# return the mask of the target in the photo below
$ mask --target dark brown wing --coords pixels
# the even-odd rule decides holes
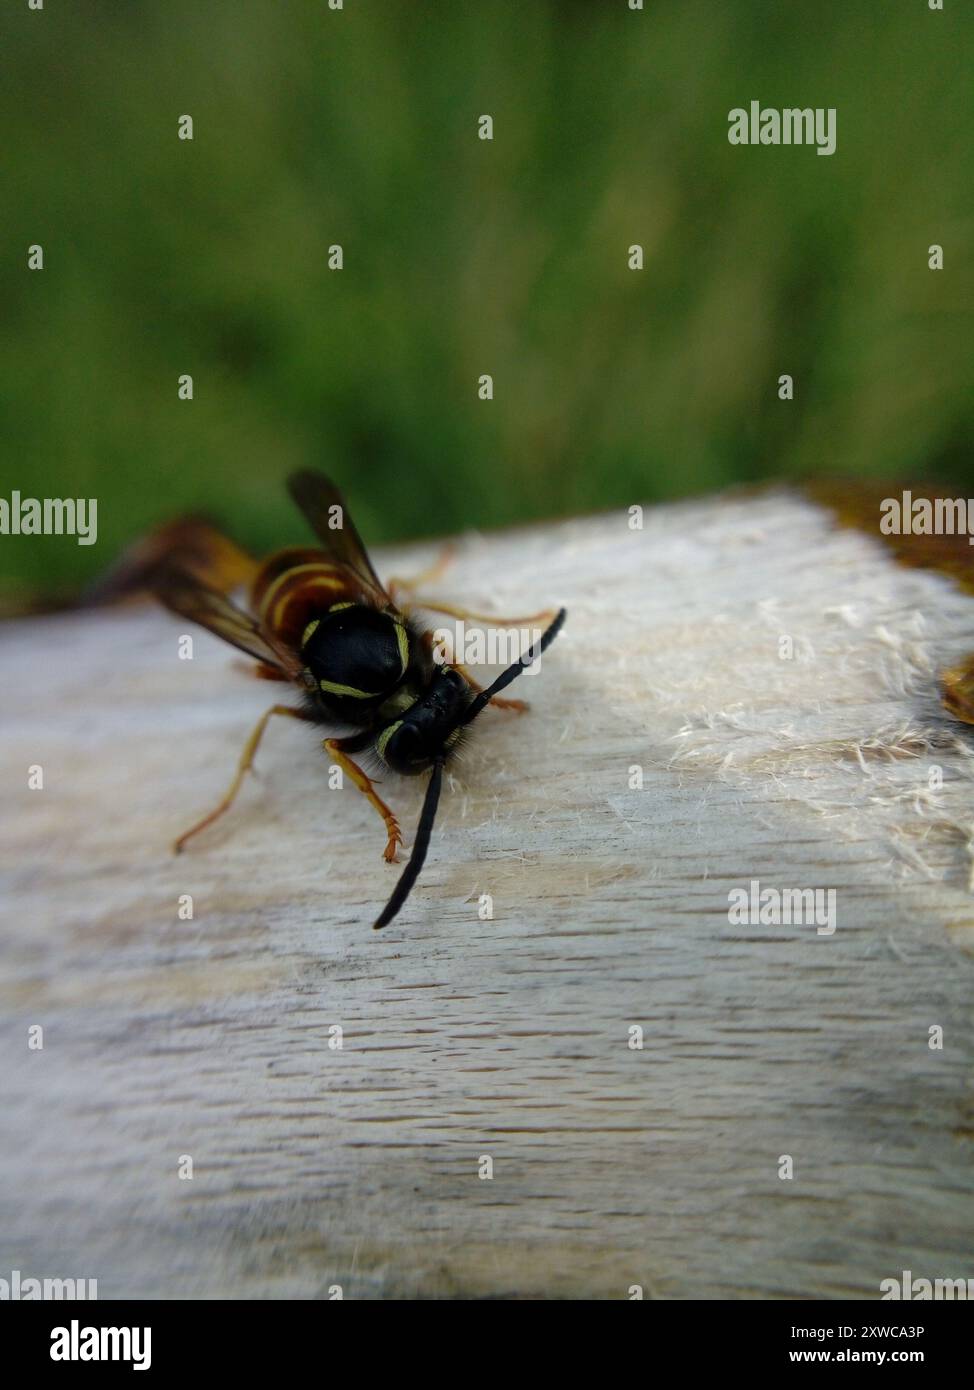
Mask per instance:
[[[362,541],[352,520],[342,494],[333,482],[324,475],[311,470],[301,470],[288,477],[288,488],[292,497],[317,535],[329,559],[348,568],[370,588],[391,602],[372,566]]]
[[[301,664],[297,655],[267,637],[254,619],[236,605],[225,595],[179,565],[162,562],[146,578],[146,585],[169,610],[205,628],[225,641],[258,660],[278,670],[291,679],[301,679]]]
[[[91,585],[84,595],[84,602],[96,604],[114,601],[151,588],[150,578],[164,566],[180,570],[195,576],[205,585],[222,593],[251,582],[258,569],[255,559],[202,517],[183,517],[159,527],[130,545],[107,572]]]

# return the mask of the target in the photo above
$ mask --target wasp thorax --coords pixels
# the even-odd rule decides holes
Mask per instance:
[[[360,604],[342,603],[309,622],[302,637],[302,657],[318,690],[326,700],[367,701],[382,698],[402,679],[409,662],[409,639],[405,627],[390,614]]]

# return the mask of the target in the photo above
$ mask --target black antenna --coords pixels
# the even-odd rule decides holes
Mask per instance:
[[[426,793],[411,855],[389,900],[373,926],[376,930],[384,927],[397,915],[411,892],[425,861],[440,796],[444,758],[442,754],[436,758]],[[508,685],[528,666],[538,658],[556,637],[566,617],[566,610],[562,608],[534,646],[487,688],[478,694],[464,713],[461,723],[469,723],[487,704],[493,696]]]
[[[440,794],[444,761],[442,755],[436,759],[428,786],[410,858],[385,908],[373,925],[373,929],[381,929],[395,917],[405,902],[424,864]]]
[[[479,693],[471,703],[464,715],[463,723],[469,723],[477,716],[495,695],[505,688],[527,667],[534,663],[556,637],[566,617],[566,610],[562,608],[534,646],[495,680],[491,685]]]

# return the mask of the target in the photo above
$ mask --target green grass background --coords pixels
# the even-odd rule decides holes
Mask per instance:
[[[99,545],[87,549],[62,538],[0,538],[0,576],[30,583],[75,582],[104,568],[121,545],[154,522],[201,507],[258,550],[305,538],[281,485],[288,469],[315,463],[345,486],[360,528],[372,541],[490,526],[706,491],[733,483],[831,472],[969,481],[974,378],[972,343],[972,6],[953,0],[934,13],[922,0],[649,0],[640,14],[621,0],[348,0],[340,13],[317,0],[47,0],[42,12],[5,0],[0,25],[3,233],[0,260],[0,493],[99,498]],[[837,107],[837,152],[729,145],[727,113],[754,98],[766,106]],[[44,245],[44,272],[26,270],[28,244]],[[927,245],[944,244],[945,271],[927,269]],[[777,400],[780,373],[796,377],[796,400]],[[194,402],[177,400],[177,376],[194,376]],[[180,114],[194,116],[193,143],[176,139]],[[477,377],[492,373],[496,399],[478,400]],[[628,270],[627,247],[644,245],[645,270]],[[476,138],[481,113],[494,116],[494,142]],[[342,244],[346,268],[328,271],[327,247]]]

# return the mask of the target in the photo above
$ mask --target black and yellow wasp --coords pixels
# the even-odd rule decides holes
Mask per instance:
[[[323,474],[305,470],[288,478],[289,491],[317,535],[319,547],[287,547],[258,562],[207,523],[188,519],[165,527],[132,548],[101,587],[99,597],[147,587],[171,610],[207,629],[255,659],[259,676],[295,682],[304,696],[301,708],[276,703],[266,711],[247,740],[233,781],[219,805],[176,840],[177,851],[230,807],[253,760],[266,726],[274,715],[354,728],[352,735],[325,738],[323,747],[382,817],[387,833],[384,858],[393,862],[402,837],[398,821],[352,755],[371,751],[382,766],[404,775],[432,770],[410,858],[375,927],[384,927],[401,909],[425,861],[446,763],[465,731],[487,705],[524,709],[522,702],[505,700],[499,695],[557,636],[565,617],[564,609],[503,620],[438,603],[396,603],[394,595],[429,579],[443,563],[410,582],[391,580],[387,588],[379,581],[338,488]],[[544,631],[533,647],[484,690],[460,663],[436,661],[431,633],[421,627],[412,613],[418,608],[510,627],[544,623]],[[241,584],[247,588],[246,609],[228,595]]]

